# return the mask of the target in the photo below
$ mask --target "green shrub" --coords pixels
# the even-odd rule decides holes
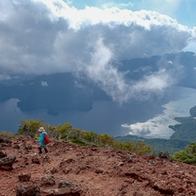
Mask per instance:
[[[196,143],[191,143],[190,145],[186,146],[185,150],[182,150],[178,152],[174,153],[174,154],[172,158],[177,161],[190,164],[196,164]]]
[[[10,139],[14,137],[14,134],[10,132],[6,131],[2,131],[1,133],[0,131],[0,137],[5,137]]]
[[[83,146],[88,146],[88,144],[84,141],[78,138],[74,138],[76,139],[71,140],[72,143]]]

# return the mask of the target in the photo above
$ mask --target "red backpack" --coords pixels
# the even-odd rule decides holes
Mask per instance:
[[[46,134],[44,134],[44,144],[47,145],[50,141],[50,139],[48,135]]]

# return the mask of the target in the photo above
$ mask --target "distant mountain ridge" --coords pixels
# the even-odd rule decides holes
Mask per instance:
[[[174,119],[179,122],[181,123],[169,127],[175,131],[169,139],[151,138],[153,139],[139,137],[137,136],[130,135],[114,137],[118,141],[124,142],[128,140],[135,142],[139,140],[141,140],[152,147],[153,147],[156,152],[157,153],[163,151],[163,150],[168,152],[172,154],[181,150],[185,149],[186,146],[193,142],[196,142],[196,118],[195,120],[196,114],[196,106],[194,106],[194,107],[190,109],[190,116],[188,117],[179,117]]]

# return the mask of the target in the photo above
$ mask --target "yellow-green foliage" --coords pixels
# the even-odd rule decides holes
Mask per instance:
[[[10,139],[14,137],[14,134],[10,132],[6,131],[2,131],[1,133],[0,131],[0,137],[3,137],[10,138]]]
[[[114,142],[113,146],[115,149],[119,149],[124,150],[126,149],[124,143],[120,142],[121,141],[118,141]]]
[[[108,146],[112,146],[114,142],[114,138],[113,137],[108,135],[109,134],[101,134],[97,136],[99,137],[98,138],[100,146],[104,146],[104,147]]]
[[[129,151],[133,151],[134,149],[134,143],[130,141],[125,141],[123,145],[125,147],[123,148]]]
[[[135,143],[134,143],[130,141],[126,141],[123,143],[118,141],[114,143],[113,147],[116,149],[123,150],[127,150],[131,152],[135,152],[134,153],[142,155],[153,154],[153,149],[148,145],[142,141],[138,141]]]
[[[49,135],[51,139],[59,140],[62,139],[69,141],[70,141],[79,145],[90,145],[97,146],[114,148],[120,150],[127,150],[134,153],[142,155],[152,154],[153,152],[152,148],[142,141],[137,141],[136,143],[130,142],[132,141],[127,141],[123,143],[118,141],[114,141],[114,137],[107,134],[99,134],[95,132],[91,131],[87,131],[79,129],[73,128],[71,123],[67,122],[62,125],[60,124],[56,126],[47,125],[42,123],[42,121],[38,120],[22,120],[21,123],[20,128],[18,132],[19,134],[28,135],[29,135],[38,139],[40,134],[36,133],[40,126],[44,127],[46,131]]]
[[[61,135],[68,134],[68,133],[72,128],[72,124],[67,122],[68,123],[64,123],[64,125],[59,125],[58,129]]]
[[[133,151],[137,154],[144,155],[150,153],[152,153],[153,150],[152,149],[149,145],[145,145],[147,144],[140,140],[138,141],[134,144],[134,146]]]
[[[90,143],[98,144],[98,134],[96,132],[90,131],[91,132],[86,132],[86,134],[85,134],[83,139]]]
[[[42,122],[43,121],[37,120],[22,120],[18,131],[17,134],[20,135],[28,135],[34,137],[34,136],[39,128],[40,127],[42,126],[43,128],[44,126]]]

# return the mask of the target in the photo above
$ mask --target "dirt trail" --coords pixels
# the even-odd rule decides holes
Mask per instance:
[[[0,143],[0,150],[6,153],[7,156],[16,156],[16,161],[12,164],[12,169],[4,168],[0,168],[0,196],[16,196],[16,192],[17,188],[23,185],[27,186],[32,184],[36,184],[40,188],[41,196],[52,195],[51,192],[55,190],[63,191],[59,189],[59,182],[64,179],[72,182],[79,191],[74,193],[67,193],[67,195],[96,196],[159,196],[164,195],[183,196],[196,195],[196,167],[186,164],[171,161],[167,159],[161,159],[156,157],[140,156],[130,152],[124,151],[119,151],[108,148],[84,147],[74,145],[67,142],[56,142],[52,141],[48,146],[49,152],[47,156],[46,154],[40,155],[38,153],[38,143],[31,138],[23,137],[11,140],[13,141],[10,147],[8,144]],[[27,173],[30,177],[29,181],[23,182],[19,180],[19,175],[27,175]],[[43,176],[50,176],[48,183],[43,183]],[[50,183],[53,178],[55,182],[54,184]],[[56,195],[61,195],[60,193],[56,193]]]

